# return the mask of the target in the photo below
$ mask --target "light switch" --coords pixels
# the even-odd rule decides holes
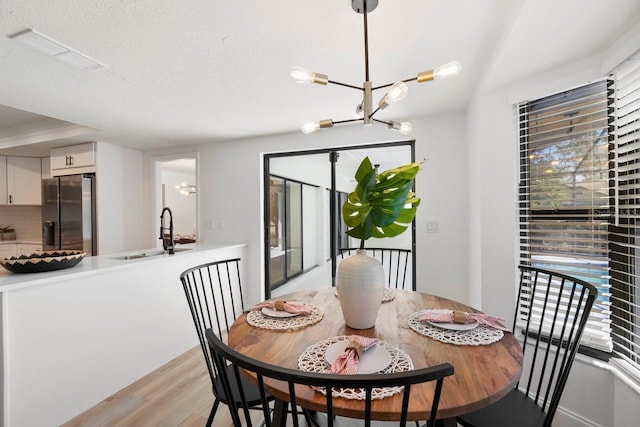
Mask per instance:
[[[437,233],[438,231],[438,223],[436,222],[427,222],[426,225],[426,229],[427,233]]]

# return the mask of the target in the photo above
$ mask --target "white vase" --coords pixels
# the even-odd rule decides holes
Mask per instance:
[[[345,322],[348,327],[355,329],[367,329],[374,326],[382,300],[384,289],[384,270],[381,263],[376,259],[366,255],[366,251],[358,249],[355,254],[341,261],[337,269],[336,280],[337,292]]]

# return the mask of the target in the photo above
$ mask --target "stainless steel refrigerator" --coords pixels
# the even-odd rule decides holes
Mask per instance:
[[[95,217],[95,175],[68,175],[43,180],[42,203],[43,238],[43,250],[59,250],[63,249],[84,250],[88,256],[97,254]]]

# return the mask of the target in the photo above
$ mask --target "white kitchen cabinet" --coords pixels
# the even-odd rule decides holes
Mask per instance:
[[[0,205],[5,205],[8,203],[7,186],[7,165],[5,156],[0,156]]]
[[[6,157],[6,172],[7,204],[12,205],[41,205],[41,162],[40,158],[21,157]]]
[[[55,148],[50,151],[50,161],[51,175],[56,176],[95,172],[95,156],[95,143],[91,142],[77,145]]]

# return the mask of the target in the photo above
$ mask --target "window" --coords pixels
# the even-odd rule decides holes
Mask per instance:
[[[608,88],[613,82],[603,81],[519,105],[520,153],[519,219],[520,223],[520,263],[561,272],[587,281],[599,288],[599,295],[584,332],[582,344],[607,352],[611,352],[610,321],[608,228],[610,220],[609,172],[610,166],[609,116],[608,111],[611,101],[608,96]],[[521,302],[522,308],[527,309],[526,303]]]
[[[612,303],[612,334],[614,355],[630,363],[640,370],[640,206],[640,53],[637,53],[615,69],[615,108],[614,112],[615,146],[615,167],[611,174],[615,179],[616,208],[610,236]]]
[[[640,370],[640,53],[636,53],[616,69],[611,79],[519,105],[520,176],[519,199],[520,234],[520,261],[578,276],[596,285],[601,292],[585,332],[582,344],[607,351]]]

